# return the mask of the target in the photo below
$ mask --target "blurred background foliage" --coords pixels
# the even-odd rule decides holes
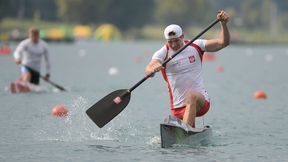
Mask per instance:
[[[190,36],[198,32],[216,18],[216,14],[218,10],[223,9],[227,11],[231,17],[229,25],[231,29],[232,37],[232,41],[239,43],[288,43],[287,33],[288,23],[288,1],[278,0],[244,0],[240,1],[230,0],[133,0],[135,1],[127,0],[0,0],[0,31],[3,39],[3,33],[14,31],[14,36],[17,30],[19,35],[30,26],[37,26],[42,29],[49,30],[52,28],[55,30],[49,32],[57,36],[57,32],[62,29],[65,37],[68,37],[75,38],[75,27],[86,26],[86,29],[82,28],[81,31],[90,28],[91,32],[81,32],[86,34],[84,37],[78,34],[77,38],[89,37],[103,38],[103,34],[99,28],[101,37],[98,35],[95,36],[97,28],[104,25],[110,25],[109,29],[102,29],[107,33],[111,31],[110,36],[114,38],[125,39],[163,39],[162,33],[165,26],[174,23],[181,25],[184,29],[186,35]],[[218,34],[212,30],[210,35]],[[48,32],[41,35],[47,35]]]

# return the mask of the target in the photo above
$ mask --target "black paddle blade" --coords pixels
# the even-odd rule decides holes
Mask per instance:
[[[120,89],[122,90],[117,90],[111,93],[104,97],[92,106],[86,111],[87,114],[97,126],[101,128],[109,122],[123,110],[127,105],[129,103],[131,94],[128,89]]]

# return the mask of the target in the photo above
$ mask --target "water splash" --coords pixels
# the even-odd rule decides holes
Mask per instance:
[[[65,104],[69,111],[68,116],[64,117],[58,117],[50,116],[45,118],[43,122],[45,122],[45,127],[41,127],[35,134],[36,138],[42,140],[68,141],[87,141],[91,140],[104,141],[124,141],[133,140],[137,141],[141,133],[135,125],[123,120],[123,118],[127,118],[125,116],[120,114],[118,118],[109,123],[108,125],[101,129],[97,127],[85,113],[89,106],[87,101],[83,96],[79,96],[74,98],[70,104]]]
[[[161,144],[161,140],[160,136],[152,136],[154,137],[150,137],[147,141],[146,144],[153,146],[157,145],[157,146]]]
[[[93,129],[89,125],[85,112],[86,108],[88,107],[87,102],[87,101],[84,97],[80,96],[76,97],[78,98],[73,99],[71,104],[66,104],[69,111],[69,115],[66,117],[60,117],[48,116],[50,117],[44,119],[46,124],[45,123],[45,127],[41,128],[38,132],[34,133],[36,134],[36,138],[41,136],[42,140],[70,141],[80,141],[87,140],[91,139],[91,133]]]

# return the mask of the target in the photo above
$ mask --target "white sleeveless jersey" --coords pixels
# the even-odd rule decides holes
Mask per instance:
[[[162,69],[162,74],[164,79],[167,83],[170,96],[170,101],[171,109],[181,108],[185,106],[185,99],[187,92],[191,91],[195,91],[203,94],[206,100],[210,101],[208,94],[204,87],[204,83],[202,75],[202,57],[204,53],[206,40],[198,39],[167,63],[163,70]],[[152,59],[157,59],[162,63],[175,53],[169,46],[168,43],[159,50],[154,53]],[[185,39],[184,43],[188,43],[190,41]]]
[[[14,58],[19,59],[21,58],[22,60],[22,64],[26,65],[31,68],[40,72],[41,64],[42,57],[44,57],[46,65],[46,72],[49,73],[50,71],[50,64],[48,51],[48,47],[46,43],[42,40],[38,40],[40,41],[36,44],[33,43],[30,38],[28,38],[24,40],[19,44],[14,53]]]

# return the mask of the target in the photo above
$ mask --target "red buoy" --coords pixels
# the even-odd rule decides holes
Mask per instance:
[[[216,72],[220,73],[224,72],[224,67],[220,65],[219,64],[216,68]]]
[[[257,99],[267,99],[267,95],[263,90],[259,90],[254,93],[254,98]]]
[[[64,105],[60,104],[61,105],[56,105],[52,108],[52,112],[51,112],[53,116],[60,117],[67,116],[68,114],[68,110]]]
[[[0,55],[7,55],[11,53],[11,49],[8,47],[1,47],[0,50]]]
[[[216,55],[213,53],[205,52],[202,59],[204,61],[202,62],[215,61],[216,59]]]

